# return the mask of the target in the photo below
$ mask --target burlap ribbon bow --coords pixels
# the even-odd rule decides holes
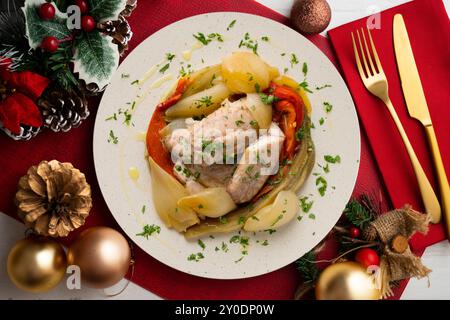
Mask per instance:
[[[429,221],[426,215],[420,213],[414,210],[408,204],[404,208],[393,210],[381,215],[371,223],[364,231],[363,237],[369,241],[380,240],[384,245],[380,261],[381,291],[383,298],[392,296],[391,282],[413,277],[421,278],[426,276],[432,271],[422,264],[421,259],[413,254],[407,241],[417,232],[425,234],[428,232],[428,225]]]

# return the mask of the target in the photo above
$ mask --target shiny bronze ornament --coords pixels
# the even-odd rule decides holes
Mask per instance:
[[[10,250],[7,260],[7,272],[9,277],[16,286],[21,289],[30,292],[36,293],[48,291],[58,285],[65,275],[66,267],[66,256],[63,248],[56,242],[42,237],[30,236],[20,241]]]
[[[316,286],[316,296],[318,300],[377,300],[381,298],[380,290],[376,288],[376,284],[372,275],[368,274],[366,270],[360,265],[354,262],[340,262],[328,266],[321,274]]]
[[[131,251],[127,240],[117,231],[113,229],[105,227],[94,227],[84,231],[80,235],[70,247],[67,253],[68,265],[76,265],[80,268],[82,284],[99,289],[110,287],[122,279],[129,269],[131,262]]]
[[[92,206],[91,191],[89,184],[86,181],[85,175],[75,168],[69,163],[61,163],[58,161],[54,160],[49,162],[43,161],[38,165],[30,168],[25,176],[20,178],[15,200],[18,210],[18,215],[25,223],[29,227],[33,228],[35,232],[41,235],[56,237],[62,237],[67,236],[69,232],[83,225],[87,217]]]
[[[296,0],[291,10],[291,19],[292,23],[297,30],[302,33],[307,34],[317,34],[325,30],[329,24],[331,19],[331,9],[329,5],[326,0]]]

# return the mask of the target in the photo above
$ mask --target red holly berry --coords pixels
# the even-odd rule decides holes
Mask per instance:
[[[350,227],[349,232],[349,236],[352,238],[359,238],[359,237],[361,233],[360,229],[356,227]]]
[[[81,13],[83,14],[88,12],[89,8],[88,4],[86,0],[75,0],[75,5],[77,5],[80,9]]]
[[[378,266],[379,264],[379,257],[376,251],[372,249],[368,248],[363,248],[359,250],[358,250],[354,259],[364,267],[367,268],[372,265],[374,265]]]
[[[44,38],[41,44],[41,48],[45,51],[52,53],[56,51],[58,49],[59,45],[59,41],[56,37],[50,36]]]
[[[82,16],[81,21],[81,26],[83,31],[88,32],[89,32],[93,31],[96,27],[96,23],[93,17],[86,15],[87,16]]]
[[[48,3],[45,3],[41,5],[39,9],[39,16],[44,20],[52,20],[55,16],[55,8],[52,4]]]

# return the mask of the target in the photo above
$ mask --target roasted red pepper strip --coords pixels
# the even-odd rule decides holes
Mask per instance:
[[[177,86],[174,92],[169,98],[157,105],[157,110],[164,111],[166,110],[177,103],[181,98],[189,83],[189,78],[187,77],[183,77],[179,79]]]
[[[289,87],[276,84],[272,82],[269,88],[269,92],[279,100],[274,105],[276,110],[280,111],[284,116],[281,122],[281,128],[286,137],[284,144],[284,151],[289,158],[293,157],[297,143],[295,136],[296,131],[299,129],[303,122],[304,112],[304,105],[303,101],[296,91]]]

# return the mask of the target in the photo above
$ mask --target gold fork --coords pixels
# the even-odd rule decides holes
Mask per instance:
[[[379,59],[369,28],[367,30],[370,42],[372,55],[366,40],[364,29],[361,27],[362,40],[358,29],[356,32],[363,64],[361,62],[353,31],[351,34],[353,43],[353,47],[357,66],[360,76],[365,86],[369,92],[383,101],[396,125],[407,151],[418,182],[421,194],[426,211],[432,222],[436,223],[440,221],[441,210],[439,202],[423,169],[417,157],[399,118],[392,104],[388,94],[388,82]]]

